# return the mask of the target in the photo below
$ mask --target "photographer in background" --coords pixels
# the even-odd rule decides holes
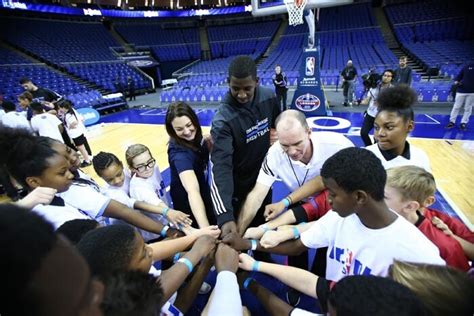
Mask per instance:
[[[363,141],[366,147],[373,144],[369,136],[369,133],[372,129],[374,124],[375,118],[378,112],[377,97],[382,89],[384,89],[394,86],[391,84],[394,73],[392,70],[384,70],[382,77],[381,82],[370,88],[366,98],[360,104],[369,104],[368,108],[364,114],[364,120],[361,129],[360,134]]]
[[[355,67],[353,65],[352,60],[348,60],[347,63],[346,67],[342,70],[341,74],[342,80],[342,87],[343,91],[344,99],[343,105],[347,107],[348,106],[352,106],[354,92],[354,88],[355,82],[357,75],[357,71]]]

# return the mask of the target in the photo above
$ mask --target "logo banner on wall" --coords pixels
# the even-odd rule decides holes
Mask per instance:
[[[87,126],[93,125],[94,124],[98,122],[100,118],[100,115],[98,111],[92,108],[81,108],[76,111],[82,116],[84,125]]]
[[[320,55],[319,46],[316,48],[308,49],[304,49],[302,61],[300,66],[299,77],[296,90],[291,103],[290,108],[302,111],[307,117],[318,116],[325,116],[326,114],[325,100],[324,93],[321,86],[320,73]]]

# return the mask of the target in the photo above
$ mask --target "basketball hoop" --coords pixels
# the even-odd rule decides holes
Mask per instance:
[[[284,0],[285,5],[288,11],[289,21],[289,25],[290,25],[294,26],[305,23],[303,21],[303,12],[307,2],[307,0]]]

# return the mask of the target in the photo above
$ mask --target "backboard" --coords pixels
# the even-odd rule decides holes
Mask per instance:
[[[287,9],[286,8],[283,0],[251,0],[252,10],[252,16],[262,16],[278,14],[287,13]],[[305,8],[309,9],[318,8],[330,7],[349,4],[353,3],[353,0],[308,0]]]

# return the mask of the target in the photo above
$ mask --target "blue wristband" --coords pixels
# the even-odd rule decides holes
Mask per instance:
[[[166,217],[168,212],[168,211],[171,209],[167,206],[163,208],[162,212],[162,216]]]
[[[298,239],[300,236],[300,234],[297,227],[295,226],[293,227],[292,227],[294,238],[294,239]]]
[[[260,261],[254,261],[253,265],[252,266],[252,271],[254,271],[258,272]]]
[[[282,201],[282,202],[285,206],[285,208],[288,208],[290,204],[290,202],[288,198],[284,198]]]
[[[251,244],[251,250],[256,250],[257,248],[257,241],[253,239],[250,240]]]
[[[173,258],[173,262],[176,263],[180,257],[180,253],[179,252],[175,254]]]
[[[255,280],[254,279],[250,277],[249,277],[247,278],[246,278],[243,284],[244,289],[247,289],[251,281]]]
[[[181,263],[182,263],[186,265],[189,271],[190,274],[193,270],[193,265],[189,259],[185,258],[181,258],[176,262]]]
[[[263,224],[263,225],[258,226],[265,231],[263,232],[266,232],[273,229],[268,228],[268,225],[267,224]]]
[[[163,227],[160,233],[161,237],[165,238],[166,237],[166,233],[170,227],[166,225],[166,226]]]

